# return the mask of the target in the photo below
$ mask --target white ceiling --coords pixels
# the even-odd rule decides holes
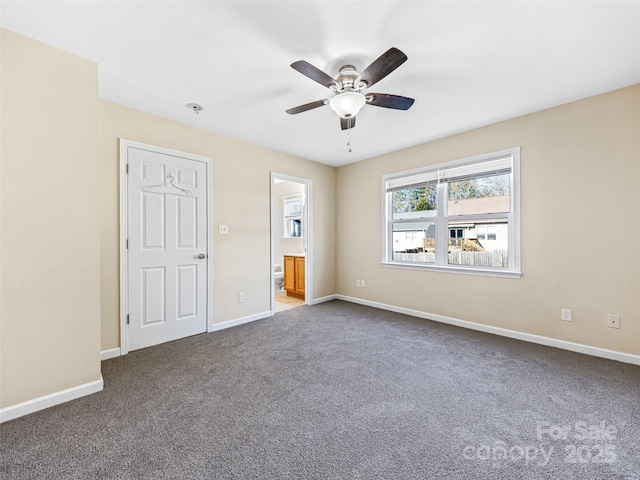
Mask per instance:
[[[99,65],[99,95],[103,99],[332,166],[339,166],[640,82],[640,2],[579,2],[283,1],[235,1],[108,1],[60,2],[2,1],[0,15],[1,26],[92,60]],[[340,131],[338,116],[327,106],[292,116],[285,113],[285,109],[331,96],[331,92],[288,66],[301,58],[334,76],[340,59],[350,59],[361,70],[391,46],[401,49],[409,60],[370,90],[416,98],[414,106],[407,112],[365,105],[351,134],[352,153],[348,152],[346,131]],[[198,116],[185,107],[191,101],[205,106]]]

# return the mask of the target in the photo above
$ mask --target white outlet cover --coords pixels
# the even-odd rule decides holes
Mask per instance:
[[[608,314],[607,319],[607,323],[609,328],[620,328],[620,320],[619,315]]]

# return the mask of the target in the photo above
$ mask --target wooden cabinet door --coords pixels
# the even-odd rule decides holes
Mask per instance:
[[[295,292],[295,257],[285,256],[284,259],[284,289],[289,292]]]
[[[296,293],[304,295],[305,291],[305,257],[295,257],[295,277],[296,281],[295,283]]]

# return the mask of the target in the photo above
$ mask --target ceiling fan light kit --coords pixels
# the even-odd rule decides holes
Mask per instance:
[[[361,73],[357,72],[353,65],[345,65],[341,67],[336,77],[332,77],[314,66],[303,60],[292,63],[291,67],[306,76],[334,92],[334,96],[330,99],[319,100],[286,110],[286,113],[293,115],[329,104],[331,109],[340,117],[340,123],[343,130],[355,127],[355,117],[365,104],[399,110],[407,110],[414,104],[414,99],[397,95],[374,93],[363,94],[362,91],[370,87],[385,77],[407,60],[407,56],[398,49],[392,47],[375,60]]]
[[[351,91],[338,94],[331,99],[329,104],[331,109],[335,112],[342,118],[346,118],[355,117],[359,112],[366,102],[365,96],[357,92]]]

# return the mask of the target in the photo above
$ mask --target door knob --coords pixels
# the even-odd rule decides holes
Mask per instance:
[[[206,258],[206,254],[202,253],[201,253],[196,257],[199,259],[204,259]]]

